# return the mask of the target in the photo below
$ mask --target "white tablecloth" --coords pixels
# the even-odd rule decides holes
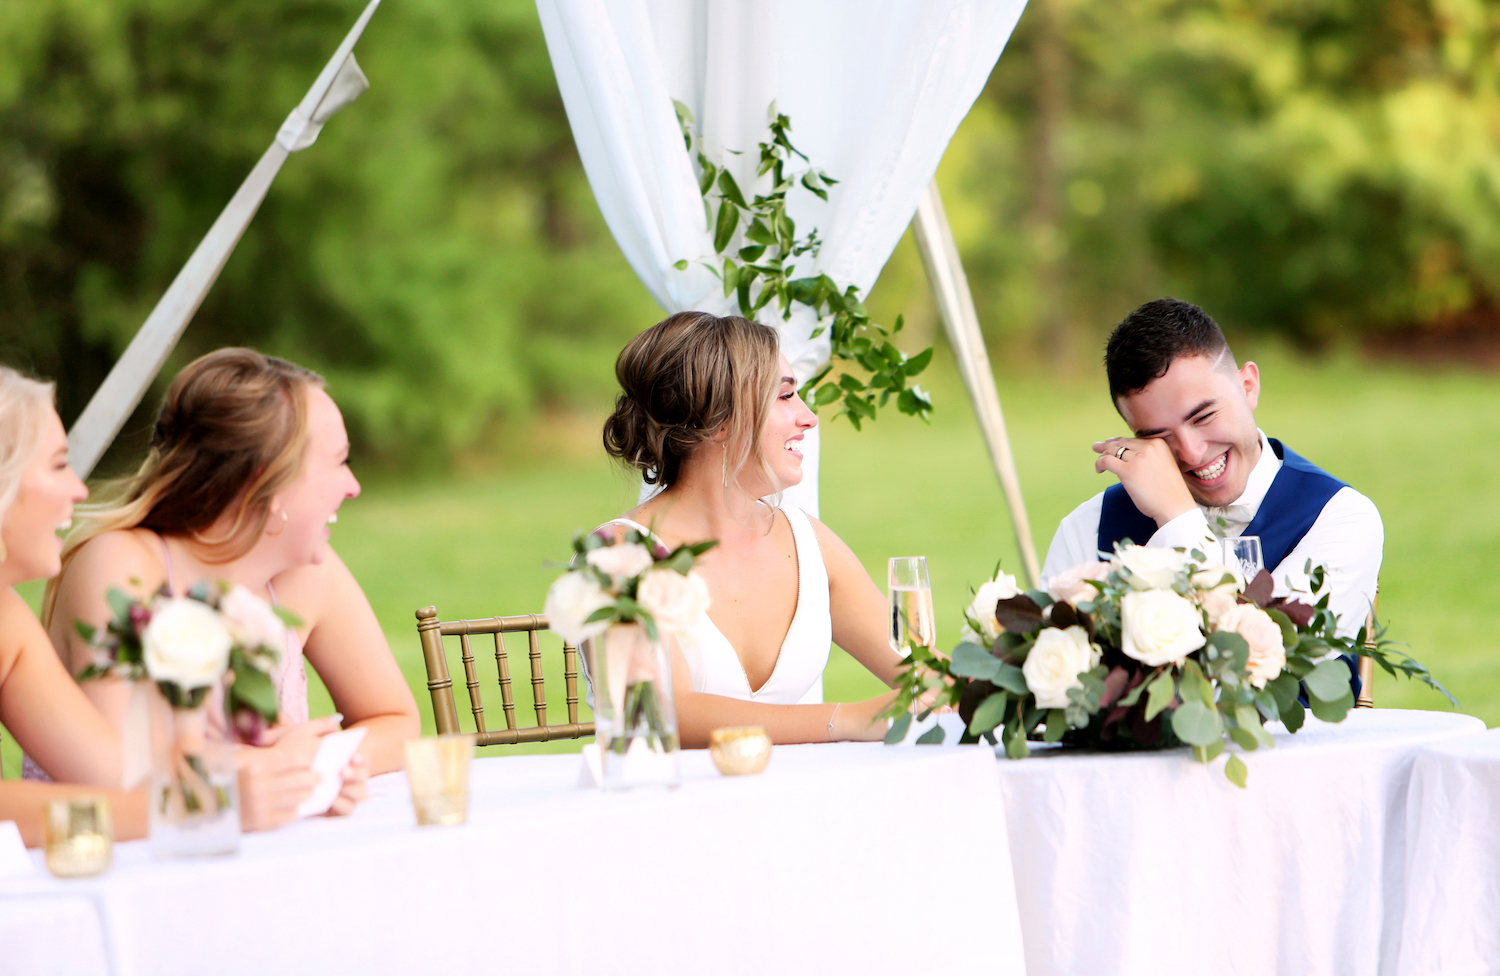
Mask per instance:
[[[1247,754],[1248,788],[1241,791],[1222,776],[1220,760],[1207,769],[1183,751],[1128,755],[1082,754],[1066,750],[998,763],[1030,976],[1220,974],[1309,976],[1376,973],[1395,953],[1406,869],[1407,789],[1415,756],[1423,745],[1484,730],[1480,719],[1449,713],[1376,709],[1352,711],[1341,725],[1312,720],[1295,735],[1275,734],[1276,749]]]
[[[1407,976],[1493,976],[1500,973],[1500,733],[1499,729],[1422,749],[1416,756],[1407,805],[1410,842],[1406,852],[1405,898],[1399,953],[1382,971]]]
[[[117,976],[325,973],[777,973],[924,972],[939,969],[1021,974],[1020,938],[1001,801],[988,750],[893,749],[874,745],[776,747],[769,769],[759,777],[720,779],[702,751],[683,754],[687,782],[678,791],[607,795],[576,789],[578,756],[485,758],[474,764],[470,824],[453,828],[416,828],[402,774],[374,780],[371,799],[349,819],[316,818],[270,834],[246,836],[239,857],[191,862],[153,862],[143,842],[116,845],[116,866],[104,877],[63,883],[44,874],[0,881],[0,973],[111,973]],[[930,839],[939,823],[963,840],[962,849]]]

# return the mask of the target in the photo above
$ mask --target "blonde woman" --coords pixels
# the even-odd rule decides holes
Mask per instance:
[[[85,513],[63,552],[61,576],[48,588],[45,620],[64,663],[76,674],[88,663],[88,654],[73,626],[78,619],[99,626],[111,616],[105,595],[114,586],[143,598],[163,588],[178,594],[202,579],[236,582],[300,618],[275,675],[281,718],[276,728],[240,736],[265,747],[314,738],[342,724],[368,729],[333,812],[347,814],[364,795],[367,776],[401,768],[402,742],[420,733],[417,707],[362,590],[328,543],[339,506],[360,491],[348,464],[348,440],[341,415],[316,373],[248,349],[229,348],[207,354],[185,367],[171,385],[154,429],[150,451],[137,473],[117,487],[110,501]],[[341,715],[309,723],[304,658],[317,669]],[[120,682],[89,681],[84,690],[118,727],[123,720],[127,693]],[[292,789],[251,801],[265,805],[254,814],[268,824],[291,819],[305,791]],[[235,731],[219,725],[219,735],[233,737]]]
[[[636,336],[619,355],[615,371],[623,391],[604,429],[604,447],[661,491],[608,526],[650,531],[667,547],[708,539],[720,540],[696,565],[707,583],[712,602],[705,623],[673,647],[677,715],[684,746],[705,746],[714,727],[763,724],[777,743],[881,739],[887,724],[878,715],[892,702],[894,692],[861,702],[831,705],[822,702],[822,679],[831,640],[889,686],[903,661],[889,646],[885,632],[886,599],[851,550],[832,531],[800,510],[779,508],[774,496],[802,479],[801,442],[818,420],[799,398],[797,384],[772,328],[740,317],[683,311]]]
[[[59,783],[0,781],[0,820],[15,820],[27,845],[40,844],[45,802],[84,794],[106,794],[112,801],[116,835],[123,839],[143,836],[146,828],[145,790],[127,794],[119,791],[122,758],[119,736],[84,696],[61,665],[39,621],[14,589],[16,583],[52,576],[58,571],[61,541],[56,531],[69,523],[74,503],[86,498],[88,492],[67,464],[65,432],[54,408],[52,385],[31,380],[8,368],[0,367],[0,721],[26,750],[53,772]]]

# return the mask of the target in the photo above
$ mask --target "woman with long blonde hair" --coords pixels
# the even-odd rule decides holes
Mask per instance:
[[[706,618],[690,635],[672,641],[676,706],[683,745],[705,746],[714,727],[763,724],[776,743],[880,739],[887,726],[880,716],[894,698],[893,691],[859,703],[824,704],[821,681],[832,641],[888,685],[894,682],[903,660],[890,648],[885,631],[886,600],[852,551],[827,527],[798,508],[781,508],[776,496],[802,479],[802,440],[818,419],[799,398],[797,382],[771,327],[740,317],[681,311],[639,334],[619,355],[615,369],[622,391],[602,433],[606,450],[661,490],[641,505],[601,528],[621,536],[631,527],[670,548],[707,539],[719,541],[696,565],[708,585],[711,602]]]
[[[122,758],[119,736],[84,696],[61,665],[39,621],[13,587],[20,582],[54,576],[58,572],[61,541],[57,533],[71,518],[73,505],[87,496],[86,488],[68,466],[65,433],[53,405],[53,387],[0,366],[0,721],[29,753],[39,759],[59,782],[47,783],[0,781],[0,820],[15,820],[28,846],[41,842],[44,805],[51,800],[104,792],[112,802],[117,837],[140,837],[146,830],[145,790],[127,794],[120,792]]]
[[[306,744],[338,726],[366,728],[367,735],[345,776],[345,790],[333,811],[345,814],[364,796],[367,775],[401,768],[402,742],[420,732],[416,705],[362,590],[328,543],[339,506],[361,490],[348,465],[348,440],[340,412],[316,373],[249,349],[229,348],[204,355],[183,369],[170,386],[155,425],[149,452],[137,473],[116,487],[110,501],[85,513],[62,554],[62,572],[47,591],[44,619],[61,656],[75,674],[88,665],[88,649],[75,632],[75,620],[99,627],[111,617],[105,594],[114,586],[143,599],[163,589],[179,594],[201,580],[221,580],[239,584],[298,618],[275,675],[281,718],[272,730],[236,730],[220,724],[218,734],[246,742],[244,755],[297,742],[310,763]],[[255,815],[270,823],[290,819],[308,788],[288,786],[246,801],[262,805]],[[309,723],[304,657],[318,670],[340,714]],[[123,721],[127,695],[122,682],[86,681],[85,691],[117,726]]]

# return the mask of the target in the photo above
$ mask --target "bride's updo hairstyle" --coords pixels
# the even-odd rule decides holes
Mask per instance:
[[[324,383],[317,374],[289,362],[244,348],[224,348],[203,356],[186,366],[171,383],[153,430],[149,452],[135,474],[103,489],[107,500],[84,510],[78,528],[69,536],[63,555],[63,567],[87,540],[114,530],[144,527],[161,534],[188,537],[208,548],[207,560],[227,563],[248,553],[266,527],[272,497],[298,475],[308,438],[308,391]],[[224,529],[212,528],[226,512],[232,516]]]
[[[645,483],[667,487],[678,481],[683,463],[705,442],[723,440],[725,480],[732,480],[743,466],[753,461],[769,472],[759,445],[769,406],[779,385],[777,333],[771,327],[742,317],[689,311],[676,313],[636,336],[618,356],[615,372],[622,391],[602,431],[605,451],[640,472]]]
[[[0,520],[2,520],[17,496],[24,474],[38,448],[43,416],[53,401],[53,385],[29,378],[9,367],[0,366]],[[0,540],[0,562],[7,557],[4,545]]]

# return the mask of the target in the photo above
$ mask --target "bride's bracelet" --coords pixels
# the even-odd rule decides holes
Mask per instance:
[[[828,738],[830,742],[834,741],[834,721],[839,707],[841,703],[836,703],[829,719],[827,727]]]

